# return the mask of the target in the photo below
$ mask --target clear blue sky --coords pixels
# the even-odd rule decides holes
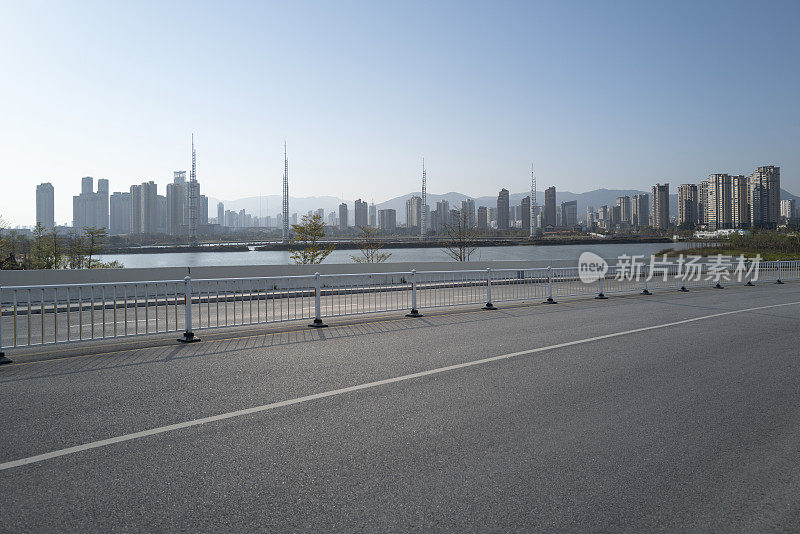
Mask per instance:
[[[79,192],[81,175],[109,178],[112,192],[146,180],[157,180],[161,194],[173,171],[190,167],[190,133],[197,134],[199,180],[204,194],[222,199],[280,193],[283,138],[289,143],[291,196],[332,195],[381,201],[418,188],[420,160],[425,155],[431,192],[460,191],[474,196],[526,189],[531,161],[535,163],[539,185],[577,192],[599,187],[644,189],[656,182],[695,183],[711,172],[749,173],[760,164],[781,165],[783,187],[800,194],[800,2],[344,2],[24,2],[0,0],[0,213],[10,224],[33,224],[35,184],[50,180],[56,187],[56,222],[71,221],[71,196]]]

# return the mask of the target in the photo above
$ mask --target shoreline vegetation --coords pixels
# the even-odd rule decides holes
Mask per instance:
[[[191,253],[202,252],[240,252],[249,251],[251,246],[257,251],[285,251],[303,246],[297,244],[277,242],[264,243],[255,242],[251,244],[211,245],[190,246],[186,245],[164,246],[120,247],[105,247],[100,253],[104,255],[123,254]],[[584,237],[568,238],[514,239],[490,238],[478,238],[472,242],[475,247],[522,246],[530,245],[539,246],[646,243],[673,243],[672,239],[661,237],[611,237],[603,239]],[[444,248],[448,244],[447,240],[432,238],[422,241],[417,238],[398,240],[380,240],[380,247],[386,249],[413,248]],[[359,248],[359,242],[355,240],[331,240],[319,242],[332,245],[336,250],[355,250]]]
[[[732,234],[729,238],[720,241],[718,246],[702,247],[690,249],[689,254],[706,257],[720,255],[737,257],[743,255],[749,259],[760,254],[762,261],[800,260],[800,235],[778,233],[773,231],[763,231],[745,235]],[[665,254],[670,257],[688,253],[684,250],[676,250],[672,248],[666,248],[657,253],[656,256]]]

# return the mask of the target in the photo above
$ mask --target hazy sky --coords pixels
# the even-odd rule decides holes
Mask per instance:
[[[0,215],[13,225],[34,223],[35,184],[50,180],[56,188],[56,222],[71,221],[71,196],[79,192],[81,175],[109,178],[112,191],[127,190],[130,184],[155,179],[162,195],[173,171],[190,167],[190,134],[195,131],[202,193],[223,199],[280,193],[283,139],[289,143],[291,196],[331,195],[380,201],[418,189],[421,156],[425,156],[431,192],[459,191],[475,196],[495,193],[503,186],[514,192],[528,188],[530,163],[534,161],[539,185],[577,192],[603,187],[643,189],[656,182],[695,183],[711,172],[749,173],[760,164],[781,165],[783,188],[800,194],[800,2],[461,2],[162,2],[50,2],[0,0]]]

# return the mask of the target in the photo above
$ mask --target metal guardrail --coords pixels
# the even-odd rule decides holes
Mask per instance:
[[[193,279],[133,282],[0,287],[0,363],[3,349],[99,339],[182,332],[181,341],[194,341],[196,330],[309,319],[309,326],[324,327],[323,318],[341,316],[407,310],[410,317],[421,316],[419,309],[450,306],[481,305],[483,309],[495,309],[495,303],[515,301],[541,301],[554,304],[558,299],[593,295],[602,299],[608,294],[637,293],[649,294],[657,290],[682,290],[713,286],[707,279],[713,268],[707,263],[697,263],[691,277],[678,278],[680,268],[676,263],[657,269],[646,264],[635,273],[620,272],[620,266],[611,266],[604,276],[589,284],[582,282],[577,267],[563,268],[501,269],[340,274],[249,278]],[[760,262],[758,276],[759,281],[777,282],[800,279],[800,261]],[[715,272],[723,283],[734,273],[731,266]]]

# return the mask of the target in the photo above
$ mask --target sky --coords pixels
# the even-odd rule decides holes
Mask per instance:
[[[430,193],[456,191],[475,196],[496,194],[502,186],[514,192],[528,190],[533,163],[539,187],[578,192],[600,188],[647,189],[655,182],[696,183],[715,171],[749,175],[759,165],[780,165],[783,188],[800,194],[800,2],[604,2],[328,1],[324,2],[0,1],[0,216],[11,226],[35,223],[35,185],[49,180],[55,186],[57,223],[71,221],[71,196],[79,193],[81,176],[109,179],[111,191],[127,191],[131,184],[155,179],[162,195],[175,170],[189,170],[191,133],[195,134],[201,193],[222,200],[281,193],[284,139],[288,146],[291,197],[327,195],[380,201],[420,189],[421,160],[425,158]]]

